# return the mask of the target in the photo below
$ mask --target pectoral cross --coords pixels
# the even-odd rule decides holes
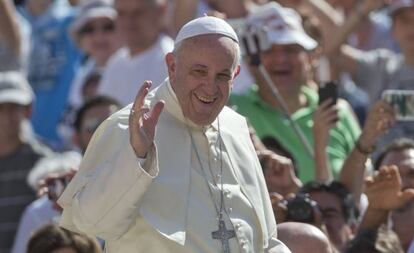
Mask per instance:
[[[227,230],[225,223],[221,218],[219,221],[219,229],[216,231],[212,232],[212,238],[215,239],[220,240],[222,245],[222,252],[225,253],[230,253],[229,240],[231,238],[235,237],[235,231],[233,230]]]

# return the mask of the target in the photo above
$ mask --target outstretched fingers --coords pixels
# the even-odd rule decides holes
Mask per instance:
[[[144,82],[144,83],[139,90],[134,101],[131,111],[133,112],[138,111],[144,106],[145,97],[146,97],[149,91],[152,84],[152,82],[148,80]]]

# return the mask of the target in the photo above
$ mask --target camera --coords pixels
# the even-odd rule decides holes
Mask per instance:
[[[48,189],[48,198],[53,201],[57,201],[57,200],[63,192],[69,182],[69,180],[65,177],[58,177],[60,178],[55,178],[47,180],[46,184]]]
[[[310,198],[308,194],[300,194],[302,193],[298,194],[293,198],[286,201],[287,211],[287,218],[286,216],[287,221],[293,221],[305,223],[309,223],[311,224],[315,222],[315,217],[314,208],[318,205],[315,201]]]
[[[240,43],[239,43],[242,55],[247,56],[245,55],[251,56],[267,50],[272,46],[268,39],[267,34],[267,27],[258,27],[252,26],[247,24],[247,20],[243,18],[238,18],[236,19],[228,19],[226,20],[235,31],[239,39]]]

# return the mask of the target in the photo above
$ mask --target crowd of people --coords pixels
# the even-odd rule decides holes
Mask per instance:
[[[0,0],[0,253],[89,252],[226,252],[414,253],[414,0],[75,0]]]

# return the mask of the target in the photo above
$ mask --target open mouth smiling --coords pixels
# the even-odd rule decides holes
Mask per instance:
[[[218,97],[212,96],[205,96],[195,93],[194,92],[195,97],[200,101],[205,104],[210,104],[214,102],[217,98]]]

